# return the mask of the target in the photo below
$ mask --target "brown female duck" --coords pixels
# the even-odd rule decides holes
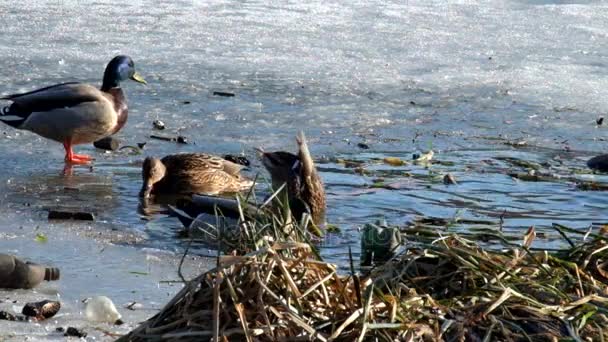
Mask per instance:
[[[304,133],[300,132],[296,139],[299,149],[298,155],[283,151],[275,152],[265,152],[261,151],[263,164],[269,172],[272,178],[273,188],[277,189],[284,185],[287,191],[288,199],[292,215],[299,221],[304,213],[310,213],[313,223],[317,226],[323,225],[325,219],[326,201],[324,186],[317,171],[306,142]]]
[[[241,165],[231,162],[217,156],[201,153],[187,153],[170,155],[161,159],[150,157],[146,158],[143,164],[142,172],[143,184],[139,196],[146,198],[153,194],[188,194],[197,193],[211,195],[223,193],[234,193],[249,189],[253,185],[253,181],[240,176]]]
[[[59,84],[24,93],[5,96],[0,99],[12,101],[11,105],[2,109],[0,113],[0,121],[18,129],[31,131],[43,137],[63,143],[66,152],[65,159],[66,163],[86,163],[92,160],[90,156],[74,154],[71,146],[78,144],[90,143],[115,133],[123,127],[127,120],[128,113],[126,99],[120,86],[120,82],[130,79],[140,83],[146,83],[144,79],[136,73],[132,59],[127,56],[116,56],[108,64],[105,70],[101,89],[84,83],[72,82]]]

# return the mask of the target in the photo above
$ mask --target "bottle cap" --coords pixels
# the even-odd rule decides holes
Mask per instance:
[[[60,278],[60,270],[57,268],[46,268],[45,271],[45,275],[44,280],[48,281],[52,281],[57,280]]]

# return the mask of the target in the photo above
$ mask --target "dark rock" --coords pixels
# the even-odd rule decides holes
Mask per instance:
[[[192,102],[190,101],[183,101],[182,103],[185,105],[189,104]]]
[[[82,338],[87,336],[87,333],[82,330],[83,329],[79,329],[72,327],[68,327],[64,335],[65,336],[70,336]]]
[[[29,317],[34,317],[38,320],[42,320],[47,319],[52,317],[60,310],[61,306],[60,302],[56,301],[44,300],[44,301],[32,303],[26,303],[22,310],[22,314]]]
[[[15,321],[22,320],[24,319],[19,319],[19,317],[12,314],[8,312],[4,311],[0,311],[0,320],[4,320]]]
[[[141,149],[143,149],[147,143],[148,142],[144,142],[142,143],[137,143],[137,146]]]
[[[48,220],[67,220],[71,219],[76,220],[95,221],[95,217],[93,213],[89,212],[76,212],[68,211],[54,210],[50,210],[48,216]]]
[[[219,91],[214,91],[213,94],[215,96],[230,97],[234,97],[235,95],[234,93]]]
[[[188,144],[188,141],[186,137],[182,136],[178,136],[176,140],[178,142],[176,143],[184,144]]]
[[[371,147],[368,144],[364,143],[358,143],[357,146],[362,149],[368,149]]]
[[[598,125],[602,125],[604,120],[604,118],[603,117],[599,117],[596,121],[597,126]]]
[[[108,137],[104,138],[94,142],[93,144],[95,147],[100,149],[114,151],[118,149],[120,145],[120,141],[118,139],[111,137]]]
[[[602,172],[608,172],[608,154],[604,154],[606,155],[600,155],[592,158],[587,162],[587,166],[592,169],[595,170]]]

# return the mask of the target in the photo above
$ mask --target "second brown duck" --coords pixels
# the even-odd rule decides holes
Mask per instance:
[[[300,220],[304,213],[309,213],[314,224],[319,227],[324,224],[326,207],[326,199],[324,187],[311,155],[303,131],[295,138],[299,149],[298,155],[283,151],[273,152],[265,152],[261,151],[262,162],[271,175],[274,190],[280,188],[284,183],[287,192],[290,209],[295,219]]]
[[[143,183],[140,193],[141,197],[148,198],[152,194],[191,194],[195,193],[213,195],[224,193],[234,193],[250,189],[254,182],[241,176],[240,172],[243,166],[226,160],[220,157],[203,153],[186,153],[169,155],[161,159],[150,157],[146,158],[143,164],[142,173]]]

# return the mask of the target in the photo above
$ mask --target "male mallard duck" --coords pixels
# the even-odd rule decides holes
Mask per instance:
[[[63,143],[66,153],[65,160],[69,163],[86,163],[92,160],[90,156],[74,154],[72,150],[73,145],[93,142],[117,132],[123,127],[127,120],[128,112],[126,99],[120,86],[120,82],[130,79],[140,83],[146,84],[145,80],[136,72],[132,59],[127,56],[116,56],[110,61],[105,69],[102,86],[98,89],[91,85],[75,82],[62,83],[25,93],[10,95],[0,98],[0,100],[11,100],[12,104],[3,108],[0,114],[0,121],[18,129],[29,130],[43,137]]]
[[[147,199],[151,193],[172,194],[179,194],[198,193],[207,194],[234,193],[248,189],[253,185],[253,181],[241,177],[239,173],[243,166],[226,160],[219,157],[202,153],[172,154],[161,159],[149,157],[145,159],[142,170],[143,184],[139,195]]]
[[[324,187],[320,177],[317,171],[307,145],[304,133],[300,132],[296,140],[299,147],[299,154],[297,155],[287,152],[266,152],[260,151],[262,156],[262,162],[271,175],[273,186],[276,190],[285,183],[290,207],[293,216],[299,221],[304,213],[308,212],[311,216],[313,223],[318,226],[322,225],[324,222],[326,206],[326,201]]]

